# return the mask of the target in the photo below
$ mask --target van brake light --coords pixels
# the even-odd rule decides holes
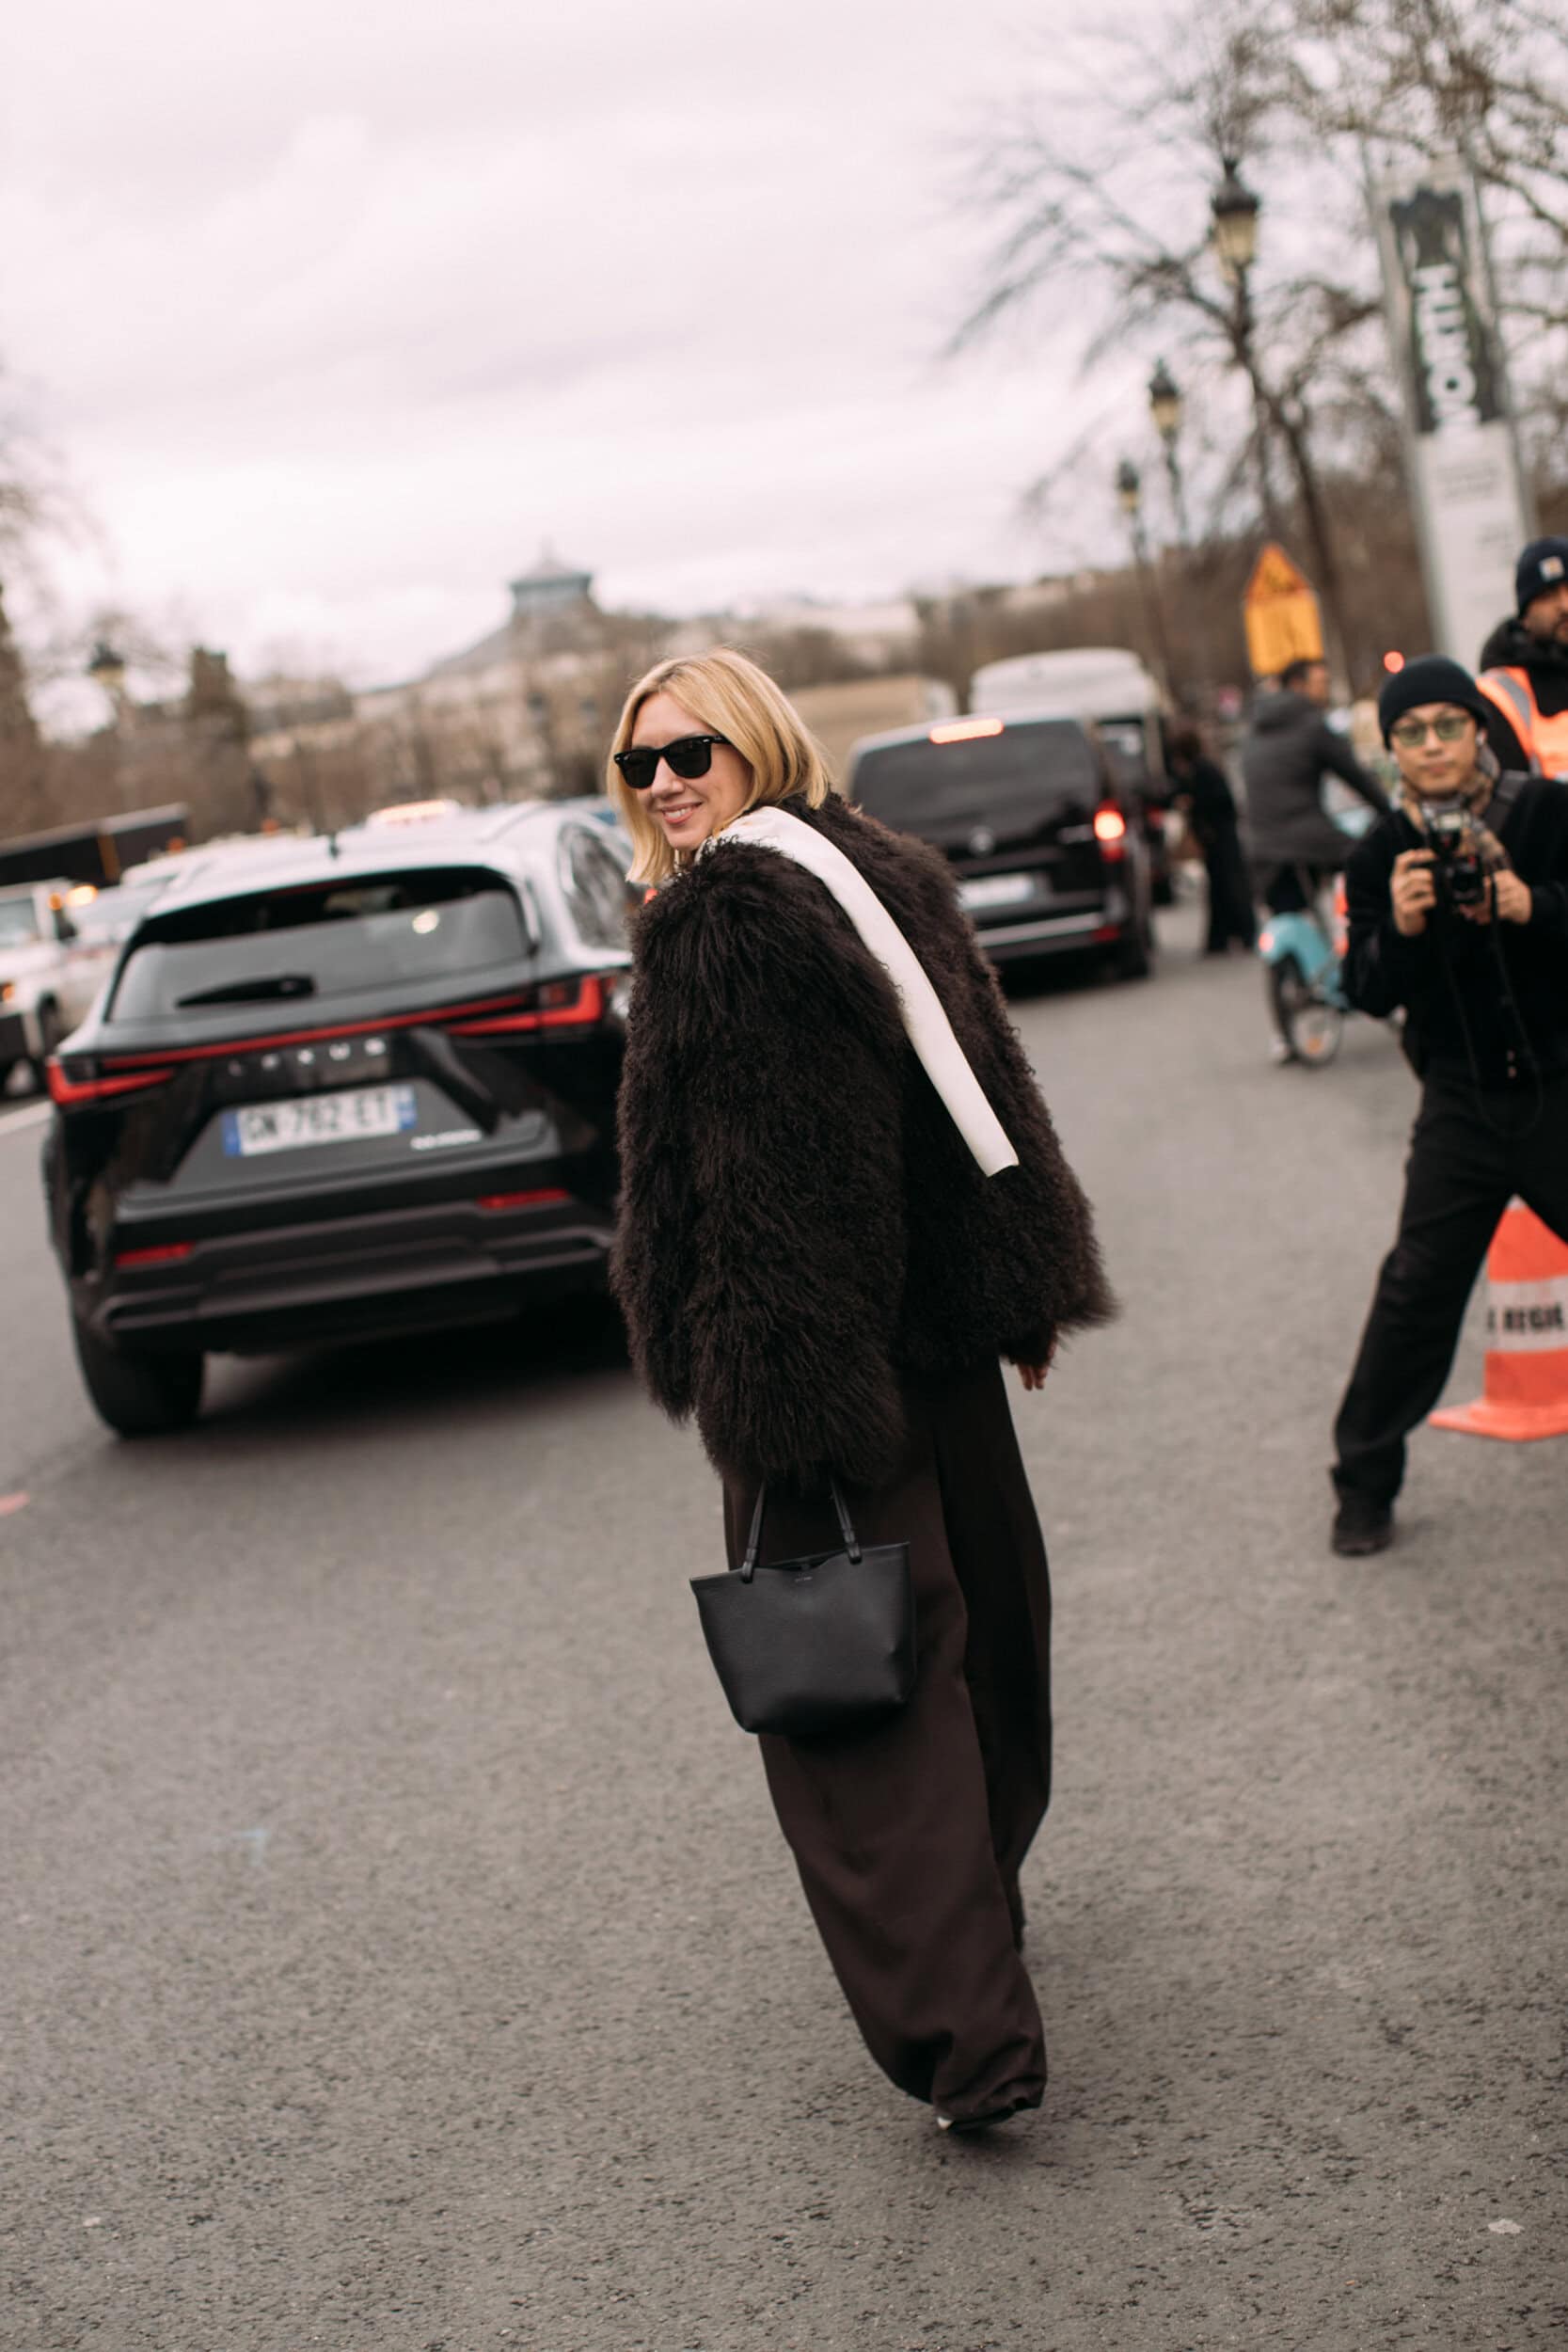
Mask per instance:
[[[1094,833],[1103,856],[1112,860],[1120,859],[1125,852],[1126,820],[1121,812],[1113,805],[1103,805],[1096,811],[1093,822]]]
[[[1005,729],[1005,721],[994,717],[982,717],[963,720],[933,727],[928,730],[928,740],[934,744],[948,744],[1001,735]]]

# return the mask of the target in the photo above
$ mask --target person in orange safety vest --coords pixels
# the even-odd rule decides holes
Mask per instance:
[[[1544,537],[1529,543],[1521,553],[1516,569],[1517,615],[1500,624],[1483,646],[1478,682],[1490,706],[1485,738],[1503,770],[1568,779],[1568,537]]]

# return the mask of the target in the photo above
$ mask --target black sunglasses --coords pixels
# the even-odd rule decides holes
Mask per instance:
[[[705,734],[681,738],[659,747],[638,746],[613,754],[615,762],[627,787],[640,792],[651,787],[661,761],[668,766],[673,775],[683,781],[696,780],[710,771],[712,746],[728,742],[720,735]]]

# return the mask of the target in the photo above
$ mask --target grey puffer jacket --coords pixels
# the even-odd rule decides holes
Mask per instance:
[[[1362,769],[1345,739],[1328,724],[1320,707],[1303,693],[1285,689],[1260,699],[1241,755],[1253,865],[1260,871],[1291,863],[1334,867],[1343,865],[1347,850],[1346,836],[1323,811],[1321,795],[1323,771],[1335,773],[1382,817],[1390,814],[1390,803],[1379,784]]]

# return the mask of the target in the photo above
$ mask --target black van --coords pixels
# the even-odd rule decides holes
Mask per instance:
[[[1148,975],[1154,946],[1149,853],[1137,812],[1092,728],[1075,718],[1059,715],[1007,717],[975,714],[863,738],[853,748],[847,789],[851,800],[892,828],[915,835],[945,852],[958,873],[960,897],[990,958],[997,963],[1068,951],[1101,950],[1127,978]]]

